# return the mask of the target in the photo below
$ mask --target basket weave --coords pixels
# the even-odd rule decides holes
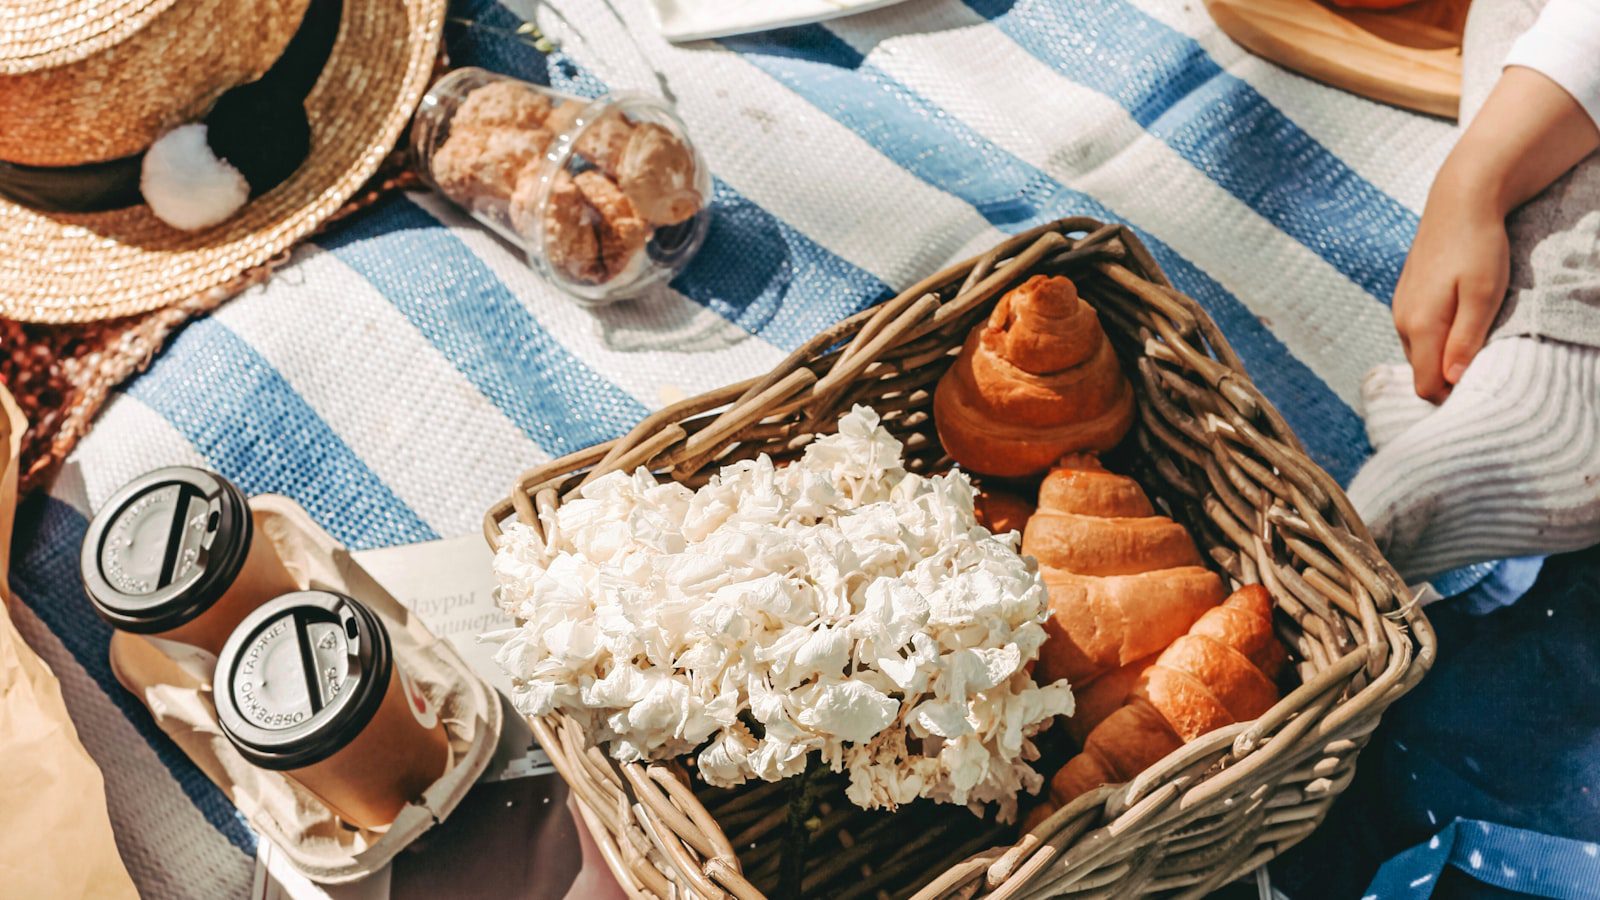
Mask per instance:
[[[1151,493],[1190,530],[1218,568],[1239,583],[1261,582],[1276,598],[1278,633],[1292,650],[1299,685],[1260,719],[1227,727],[1189,743],[1125,785],[1105,786],[1073,801],[1012,845],[1011,833],[962,809],[919,803],[892,813],[857,811],[841,798],[837,776],[801,776],[821,802],[803,827],[813,847],[805,872],[805,894],[814,896],[1023,897],[1200,896],[1262,864],[1312,832],[1353,776],[1355,759],[1386,708],[1422,678],[1436,653],[1432,629],[1334,481],[1310,460],[1281,417],[1254,386],[1218,328],[1193,300],[1174,290],[1135,235],[1122,226],[1074,217],[1021,234],[835,326],[796,350],[772,373],[663,408],[624,437],[531,469],[485,519],[485,535],[497,547],[510,515],[533,526],[577,487],[605,473],[643,466],[691,485],[702,483],[722,465],[762,453],[791,460],[855,403],[871,404],[906,447],[907,468],[927,472],[950,466],[929,418],[932,390],[974,324],[987,316],[1000,294],[1033,274],[1068,274],[1101,317],[1139,394],[1139,418],[1128,455]],[[560,712],[532,721],[619,881],[635,896],[762,896],[779,884],[776,861],[784,835],[795,785],[757,783],[730,791],[706,788],[681,763],[617,764]]]

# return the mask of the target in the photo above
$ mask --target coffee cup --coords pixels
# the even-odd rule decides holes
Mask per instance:
[[[248,615],[223,647],[216,666],[215,695],[218,719],[224,734],[246,760],[265,769],[282,771],[320,799],[348,824],[379,831],[391,824],[403,808],[443,775],[450,760],[447,737],[437,710],[396,660],[391,639],[381,619],[358,600],[334,592],[314,590],[291,593],[274,599]]]
[[[100,616],[118,629],[185,644],[216,655],[237,625],[262,602],[298,588],[271,543],[256,533],[247,498],[239,488],[218,474],[191,467],[168,467],[138,477],[115,492],[89,524],[80,554],[80,572],[86,593]]]

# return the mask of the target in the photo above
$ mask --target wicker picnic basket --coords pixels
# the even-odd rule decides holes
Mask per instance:
[[[728,462],[764,453],[790,460],[855,403],[872,405],[905,444],[908,468],[926,472],[949,466],[930,419],[931,391],[973,325],[988,314],[1000,294],[1035,273],[1066,273],[1097,309],[1139,394],[1139,422],[1123,456],[1166,510],[1186,524],[1219,570],[1239,583],[1262,582],[1277,600],[1279,633],[1293,653],[1298,685],[1260,720],[1230,726],[1189,743],[1127,784],[1101,787],[1060,809],[1026,835],[960,808],[919,802],[893,812],[865,812],[844,801],[842,777],[824,771],[729,790],[706,787],[685,763],[618,764],[560,712],[531,723],[567,783],[608,864],[632,896],[1001,897],[1200,896],[1252,870],[1311,833],[1353,776],[1355,760],[1386,708],[1425,675],[1435,653],[1434,633],[1334,481],[1310,460],[1277,411],[1263,397],[1216,326],[1194,301],[1174,289],[1134,234],[1124,227],[1073,217],[1031,230],[836,325],[793,352],[774,372],[665,407],[624,436],[530,470],[485,518],[485,536],[497,547],[510,516],[538,528],[538,515],[602,473],[643,467],[694,486]]]

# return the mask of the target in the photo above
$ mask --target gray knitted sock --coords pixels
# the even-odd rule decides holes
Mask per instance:
[[[1349,496],[1402,576],[1413,582],[1459,566],[1492,559],[1570,551],[1600,543],[1600,348],[1526,337],[1493,339],[1477,356],[1446,402],[1386,441],[1351,482]]]

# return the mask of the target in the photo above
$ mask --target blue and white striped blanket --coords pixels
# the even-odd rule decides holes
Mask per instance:
[[[123,856],[147,896],[213,898],[245,894],[255,838],[224,797],[159,734],[142,708],[114,682],[106,661],[108,631],[81,596],[75,564],[86,515],[120,483],[149,467],[184,462],[215,467],[250,491],[289,494],[341,541],[358,549],[467,533],[523,467],[619,434],[660,405],[765,370],[818,329],[1014,232],[1068,214],[1123,220],[1140,230],[1173,280],[1208,309],[1319,462],[1346,481],[1369,451],[1354,406],[1362,373],[1400,355],[1387,307],[1432,174],[1453,139],[1453,127],[1333,91],[1252,58],[1218,32],[1196,0],[912,0],[875,14],[711,44],[671,47],[654,34],[640,0],[550,0],[539,15],[560,49],[546,57],[517,37],[518,16],[490,0],[463,0],[447,30],[454,64],[478,64],[585,95],[631,88],[672,96],[717,175],[714,221],[705,249],[657,303],[587,312],[563,300],[506,246],[430,195],[394,197],[300,251],[273,281],[189,326],[107,409],[32,518],[37,529],[21,545],[12,584],[25,603],[17,623],[58,673],[84,743],[103,768]]]

